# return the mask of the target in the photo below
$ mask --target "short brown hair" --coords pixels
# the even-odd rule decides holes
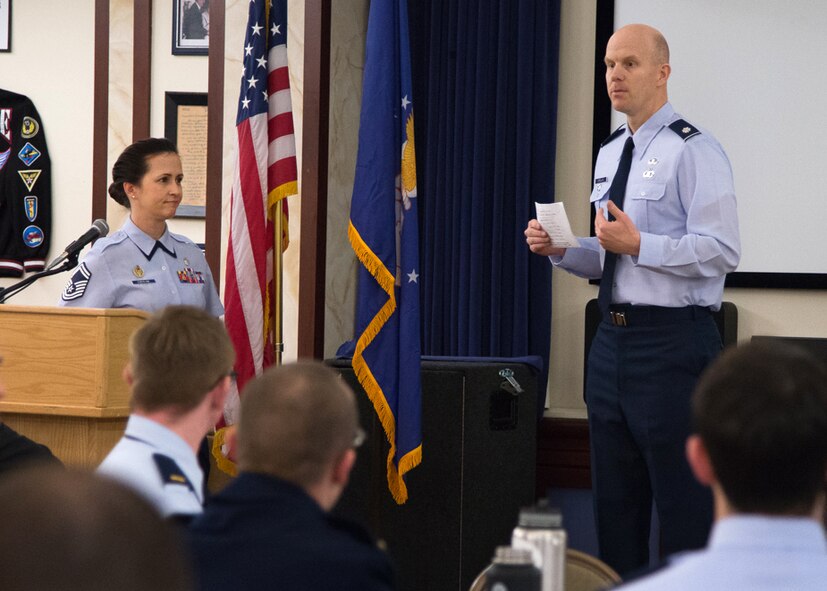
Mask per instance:
[[[231,373],[234,360],[234,349],[225,328],[221,321],[203,310],[189,306],[168,306],[155,314],[132,335],[130,342],[131,370],[133,378],[132,393],[132,406],[146,412],[171,407],[183,413],[196,407],[221,378]]]
[[[178,532],[170,523],[166,523],[145,500],[121,484],[86,472],[39,468],[35,470],[19,471],[0,480],[0,519],[5,533],[0,538],[0,588],[4,591],[21,591],[35,589],[52,589],[93,591],[115,589],[121,591],[182,590],[191,589],[191,575]]]
[[[327,466],[351,446],[358,427],[358,415],[353,392],[335,371],[318,362],[306,361],[268,369],[260,376],[250,382],[242,393],[238,435],[240,468],[244,471],[271,474],[306,488],[318,482]]]

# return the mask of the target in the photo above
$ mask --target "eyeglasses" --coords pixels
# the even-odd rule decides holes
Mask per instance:
[[[360,447],[365,441],[367,436],[365,432],[361,427],[357,427],[356,431],[352,440],[351,447],[355,449]]]

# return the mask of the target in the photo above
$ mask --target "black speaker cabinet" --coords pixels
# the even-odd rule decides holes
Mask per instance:
[[[396,567],[398,588],[402,591],[467,590],[478,573],[491,561],[496,545],[508,545],[521,507],[533,504],[535,484],[537,367],[522,360],[455,360],[443,358],[422,361],[422,412],[423,462],[406,476],[409,498],[405,505],[396,505],[388,489],[386,471],[388,447],[382,428],[367,397],[355,378],[349,359],[327,361],[342,374],[357,394],[362,425],[368,433],[368,439],[361,449],[348,486],[334,512],[364,523],[385,545]],[[510,369],[522,392],[518,392],[499,372]]]

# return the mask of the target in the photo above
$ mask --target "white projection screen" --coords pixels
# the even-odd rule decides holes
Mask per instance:
[[[728,286],[827,288],[827,249],[823,222],[827,190],[827,143],[827,77],[822,69],[827,58],[827,4],[826,0],[617,0],[612,3],[598,0],[598,31],[596,53],[602,59],[606,39],[600,35],[600,20],[610,23],[613,3],[613,29],[629,23],[647,23],[661,30],[670,44],[672,72],[669,84],[670,102],[686,120],[709,131],[721,142],[732,163],[738,204],[743,256],[737,272],[728,277]],[[595,95],[606,94],[603,76],[595,81]],[[622,115],[612,112],[611,130],[623,121]]]

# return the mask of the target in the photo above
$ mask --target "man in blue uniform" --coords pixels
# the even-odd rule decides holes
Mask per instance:
[[[824,589],[827,578],[827,548],[822,521],[825,507],[824,476],[827,469],[827,372],[818,361],[794,347],[751,343],[725,352],[703,375],[692,401],[695,434],[689,438],[685,451],[698,481],[713,489],[716,521],[706,550],[677,555],[665,569],[626,587],[630,591],[682,591],[686,590],[729,591],[734,589],[814,591]]]
[[[296,591],[330,589],[341,591],[387,591],[393,588],[393,573],[387,557],[361,528],[329,514],[344,489],[364,434],[359,427],[355,396],[337,373],[316,362],[273,367],[247,385],[243,394],[237,435],[240,475],[207,503],[203,513],[190,524],[189,536],[199,590],[224,590],[228,589]]]
[[[618,30],[610,39],[605,56],[607,89],[614,109],[626,115],[628,122],[604,141],[595,166],[594,184],[590,199],[596,210],[595,237],[579,239],[580,248],[557,248],[536,220],[531,220],[525,232],[531,251],[549,257],[555,266],[582,277],[602,279],[598,298],[603,316],[588,359],[586,388],[596,520],[601,557],[622,574],[648,565],[648,538],[653,497],[660,522],[660,546],[664,554],[704,545],[712,517],[711,496],[693,479],[682,450],[689,431],[689,398],[700,371],[720,352],[722,342],[710,312],[721,306],[725,275],[735,269],[740,258],[740,243],[731,166],[722,148],[710,134],[683,120],[667,100],[667,82],[671,72],[667,42],[657,30],[644,25],[629,25]]]
[[[130,341],[130,362],[123,375],[131,388],[132,411],[123,437],[98,468],[98,473],[117,479],[142,494],[163,516],[187,519],[201,512],[204,498],[203,474],[195,455],[203,439],[222,414],[225,400],[230,388],[234,354],[232,344],[222,322],[203,310],[186,306],[170,306],[157,313],[135,332]]]

